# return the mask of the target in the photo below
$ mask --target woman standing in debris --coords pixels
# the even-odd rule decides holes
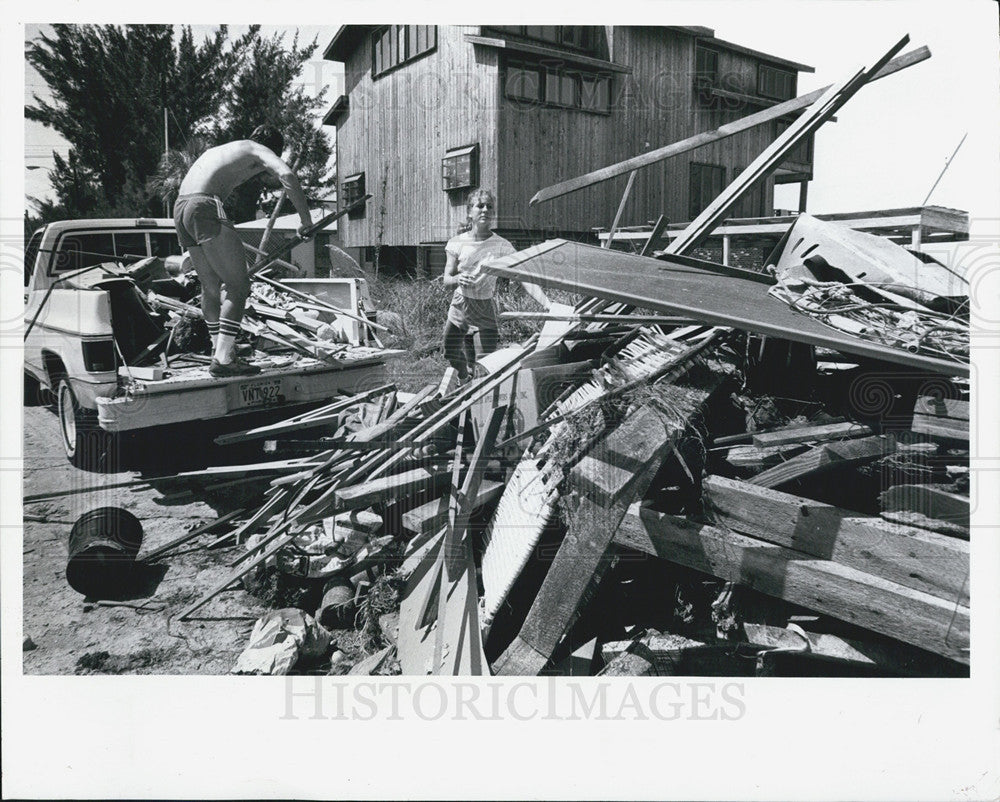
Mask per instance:
[[[455,290],[444,329],[444,356],[463,382],[470,378],[476,361],[476,352],[471,327],[478,327],[482,352],[487,353],[495,352],[499,343],[499,324],[495,300],[496,276],[482,270],[483,262],[516,252],[512,244],[491,230],[496,200],[491,192],[482,188],[471,191],[467,199],[467,223],[459,234],[449,240],[445,248],[447,257],[443,281],[445,286],[454,286]],[[532,284],[522,283],[528,293],[546,309],[549,304],[540,288]]]

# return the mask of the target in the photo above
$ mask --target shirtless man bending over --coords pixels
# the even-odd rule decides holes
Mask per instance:
[[[234,357],[234,346],[250,291],[250,282],[243,243],[224,213],[223,200],[238,186],[255,177],[261,177],[266,185],[273,188],[283,186],[301,219],[300,236],[311,223],[306,197],[295,174],[278,156],[284,149],[284,138],[274,127],[260,126],[251,135],[251,139],[235,141],[209,149],[196,160],[182,182],[174,211],[174,220],[181,247],[189,253],[202,285],[202,310],[212,338],[213,356],[209,371],[213,377],[228,377],[260,373],[260,368]]]

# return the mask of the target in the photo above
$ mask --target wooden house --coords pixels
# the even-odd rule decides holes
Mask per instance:
[[[496,230],[522,247],[553,235],[593,241],[593,228],[610,224],[621,199],[625,176],[531,207],[528,201],[538,189],[707,130],[797,95],[797,74],[813,68],[716,38],[711,28],[670,26],[350,26],[341,27],[323,55],[345,65],[345,91],[334,103],[323,121],[336,127],[340,198],[343,204],[367,192],[373,196],[365,209],[341,220],[340,235],[345,246],[370,263],[378,250],[382,263],[413,267],[443,264],[441,246],[465,220],[465,198],[471,187],[490,187],[497,196]],[[790,122],[782,119],[639,171],[621,224],[642,224],[665,213],[672,223],[691,219]],[[811,139],[733,210],[733,217],[772,216],[774,182],[801,182],[801,201],[813,172]]]

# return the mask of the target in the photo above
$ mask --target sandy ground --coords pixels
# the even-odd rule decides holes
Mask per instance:
[[[245,645],[254,620],[266,610],[265,605],[239,587],[228,590],[196,614],[197,619],[182,623],[168,619],[229,574],[228,562],[239,552],[232,548],[171,553],[141,572],[134,592],[127,594],[129,603],[163,606],[163,611],[141,611],[126,607],[107,607],[94,604],[69,586],[65,577],[69,533],[74,522],[85,512],[102,506],[121,506],[141,520],[145,536],[139,556],[189,530],[253,501],[255,488],[243,484],[209,495],[197,489],[186,493],[176,483],[118,489],[100,489],[110,484],[167,472],[164,468],[200,467],[211,452],[194,434],[187,443],[174,432],[131,445],[147,466],[118,473],[90,473],[73,468],[63,456],[55,413],[44,407],[24,407],[24,496],[71,489],[88,489],[82,493],[24,505],[24,633],[37,647],[23,651],[23,669],[26,674],[114,673],[226,674]],[[215,535],[204,535],[193,542],[204,545]],[[182,495],[172,498],[163,495],[180,491]]]

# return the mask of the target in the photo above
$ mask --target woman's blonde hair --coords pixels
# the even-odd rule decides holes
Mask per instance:
[[[466,207],[467,217],[465,222],[459,226],[458,234],[464,233],[472,229],[471,218],[470,211],[474,204],[481,200],[485,200],[495,206],[495,197],[490,190],[483,188],[477,188],[470,191],[466,200]]]

